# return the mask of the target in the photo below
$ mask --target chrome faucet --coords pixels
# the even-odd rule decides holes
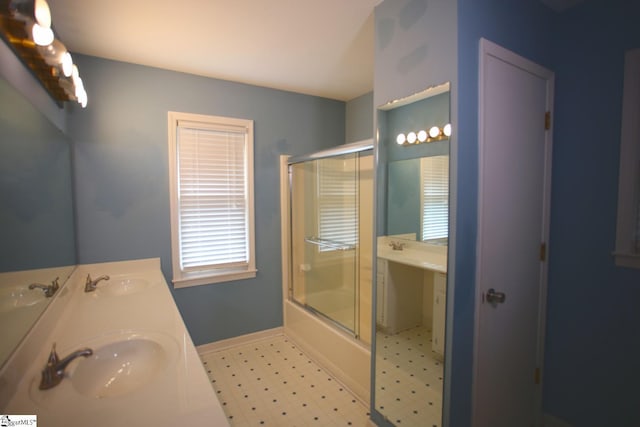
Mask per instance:
[[[103,280],[108,280],[111,278],[107,275],[105,275],[101,276],[94,280],[91,279],[90,274],[88,274],[86,279],[85,286],[85,292],[90,292],[95,291],[98,283],[99,282]]]
[[[391,246],[393,250],[403,250],[405,243],[401,242],[397,242],[391,241],[389,244],[389,246]]]
[[[52,297],[59,288],[59,282],[58,284],[59,277],[55,277],[57,278],[52,281],[51,285],[45,285],[37,283],[32,283],[27,287],[31,290],[38,288],[43,290],[46,297]]]
[[[39,387],[40,390],[46,390],[54,387],[61,382],[65,375],[65,369],[70,362],[79,357],[87,357],[92,355],[93,351],[89,348],[78,350],[72,353],[63,359],[61,361],[56,351],[56,344],[54,343],[46,365],[42,372],[41,381]]]

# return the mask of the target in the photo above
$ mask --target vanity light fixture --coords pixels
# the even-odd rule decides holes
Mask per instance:
[[[428,143],[448,139],[451,135],[451,124],[447,124],[442,127],[434,126],[429,128],[428,132],[425,130],[421,130],[416,133],[412,131],[407,133],[401,133],[397,135],[396,141],[398,145],[406,145],[411,144],[411,145],[423,143]]]
[[[30,69],[50,95],[58,104],[62,108],[64,101],[76,101],[84,108],[87,104],[87,94],[81,79],[70,55],[63,43],[55,38],[55,34],[51,26],[51,14],[49,6],[46,0],[0,0],[0,35],[17,56]]]

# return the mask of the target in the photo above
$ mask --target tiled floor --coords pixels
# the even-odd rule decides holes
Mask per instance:
[[[329,374],[309,358],[283,335],[200,355],[225,412],[232,426],[260,426],[265,425],[290,427],[295,426],[367,426],[369,417],[367,408]]]
[[[397,426],[441,427],[443,376],[443,363],[437,359],[431,349],[431,331],[423,327],[418,327],[394,335],[390,335],[378,332],[376,338],[377,345],[376,370],[376,409],[384,415]]]

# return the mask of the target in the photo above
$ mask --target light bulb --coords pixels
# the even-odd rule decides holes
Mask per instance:
[[[404,133],[401,133],[397,135],[396,141],[398,145],[401,145],[405,143],[406,141],[406,137]]]
[[[51,14],[49,6],[46,0],[34,0],[34,17],[37,23],[41,26],[47,28],[51,28]]]
[[[427,139],[427,132],[424,130],[420,130],[417,135],[419,143],[420,142],[425,142]]]
[[[449,123],[444,126],[443,131],[445,136],[450,137],[452,133],[452,131],[451,124]]]
[[[410,132],[407,136],[407,142],[411,144],[415,143],[417,139],[417,136],[415,132]]]
[[[81,104],[82,108],[86,108],[88,101],[88,97],[86,92],[83,87],[81,91],[79,94],[78,98],[78,102]]]
[[[33,23],[31,30],[32,39],[36,45],[43,46],[47,46],[51,44],[54,40],[54,35],[53,31],[49,28],[44,27],[36,23]]]
[[[432,126],[429,131],[429,136],[432,138],[436,138],[440,133],[440,129],[436,126]]]
[[[84,88],[82,80],[79,76],[75,81],[74,83],[75,85],[75,96],[77,99],[81,99],[80,98],[81,93],[84,91]]]
[[[72,76],[73,66],[73,61],[70,53],[66,52],[62,57],[61,63],[63,74],[67,78]]]

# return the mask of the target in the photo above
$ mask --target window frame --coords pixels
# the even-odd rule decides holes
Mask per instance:
[[[625,59],[621,127],[620,162],[618,188],[618,205],[616,231],[616,241],[614,255],[616,265],[620,267],[640,268],[640,253],[637,249],[639,236],[637,236],[640,218],[638,218],[640,206],[640,48],[626,51]]]
[[[168,142],[171,233],[173,284],[175,288],[179,288],[211,284],[251,278],[256,277],[255,240],[254,183],[254,124],[253,120],[169,111],[168,116]],[[221,268],[212,268],[195,271],[182,269],[181,264],[180,241],[180,224],[178,152],[178,129],[180,121],[195,123],[202,123],[202,129],[209,129],[216,128],[220,130],[236,129],[243,128],[245,133],[245,155],[247,194],[248,262],[246,266]]]

